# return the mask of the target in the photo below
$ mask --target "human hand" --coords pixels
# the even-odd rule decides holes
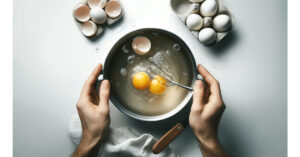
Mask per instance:
[[[199,142],[202,152],[205,157],[212,156],[227,156],[221,145],[218,140],[217,136],[218,126],[223,113],[225,109],[225,105],[223,102],[219,83],[202,65],[198,65],[198,70],[199,72],[207,83],[207,88],[202,80],[197,80],[194,85],[193,103],[191,109],[189,120],[190,125],[193,131]]]
[[[85,82],[79,99],[76,106],[81,121],[82,129],[82,138],[80,143],[78,147],[73,156],[93,156],[92,154],[97,155],[98,150],[93,151],[95,147],[101,143],[106,132],[109,127],[110,122],[109,109],[109,104],[110,84],[108,80],[102,81],[98,95],[96,88],[96,84],[102,68],[100,63],[94,70],[89,77]]]

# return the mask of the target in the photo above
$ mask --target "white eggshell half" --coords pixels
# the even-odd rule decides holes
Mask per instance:
[[[188,16],[186,20],[186,24],[189,29],[194,31],[199,30],[202,28],[203,24],[203,20],[201,16],[197,14],[192,14]]]
[[[81,4],[77,6],[74,11],[74,16],[77,20],[81,22],[85,22],[89,20],[90,18],[90,8],[86,5]]]
[[[210,17],[214,16],[217,12],[218,8],[218,3],[214,0],[206,0],[201,4],[200,8],[200,12],[202,16],[206,17]]]
[[[217,35],[215,31],[211,28],[205,28],[203,29],[199,32],[199,33],[198,37],[200,42],[206,45],[210,45],[214,43],[216,40],[217,39]]]
[[[121,15],[122,9],[120,4],[118,3],[120,2],[114,1],[109,1],[106,6],[105,9],[105,11],[106,13],[109,18],[116,18]]]
[[[195,3],[199,3],[205,0],[189,0],[190,2]]]
[[[97,25],[92,21],[86,21],[88,22],[84,22],[82,25],[81,31],[85,36],[90,37],[95,35],[97,31]]]
[[[89,6],[91,7],[89,8],[99,7],[104,8],[106,6],[107,2],[107,0],[89,0],[87,1]]]
[[[134,38],[134,39],[132,43],[132,47],[135,52],[139,55],[144,55],[148,53],[150,51],[151,47],[151,42],[148,38],[144,37],[138,37]]]
[[[90,14],[91,18],[94,22],[98,24],[102,24],[106,22],[107,18],[107,16],[105,12],[102,8],[98,7],[95,7],[91,9]]]
[[[231,20],[229,16],[225,14],[221,14],[217,16],[216,16],[213,21],[213,27],[216,31],[223,32],[228,30],[231,26]]]

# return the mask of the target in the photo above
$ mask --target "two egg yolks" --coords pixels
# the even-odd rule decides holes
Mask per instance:
[[[151,81],[148,74],[144,72],[139,72],[134,74],[132,79],[132,83],[135,88],[139,90],[144,90],[148,88],[149,88],[149,90],[152,94],[157,95],[161,94],[165,91],[166,87],[167,80],[162,77],[158,75],[156,75]]]

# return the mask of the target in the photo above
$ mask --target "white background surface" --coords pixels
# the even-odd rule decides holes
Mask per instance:
[[[236,24],[234,31],[225,38],[223,42],[213,47],[205,47],[198,42],[180,22],[171,11],[167,0],[135,0],[121,1],[124,9],[124,17],[121,22],[110,28],[106,27],[103,36],[96,40],[88,40],[79,32],[71,15],[71,11],[77,2],[69,0],[63,1],[14,0],[14,7],[14,118],[14,156],[69,156],[75,149],[67,136],[67,127],[69,116],[76,113],[75,105],[84,81],[94,66],[99,62],[103,62],[109,49],[119,37],[132,30],[143,27],[158,27],[172,31],[185,40],[192,50],[198,63],[201,63],[209,69],[221,83],[223,96],[227,106],[220,127],[220,137],[227,151],[233,156],[260,156],[264,157],[273,156],[286,156],[286,80],[286,1],[259,0],[245,1],[224,0],[225,4],[235,16]],[[166,130],[159,131],[146,124],[140,123],[128,118],[111,105],[112,127],[131,126],[158,136]],[[189,128],[172,143],[172,147],[179,151],[182,156],[195,156],[200,153],[196,142]]]

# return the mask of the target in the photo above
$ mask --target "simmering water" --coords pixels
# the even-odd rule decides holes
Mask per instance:
[[[186,62],[190,60],[178,41],[165,34],[159,33],[145,33],[137,36],[145,36],[150,39],[152,46],[150,52],[146,55],[137,55],[131,48],[132,41],[134,37],[122,43],[114,56],[110,66],[109,76],[110,78],[112,92],[121,104],[130,111],[140,115],[145,115],[152,116],[164,114],[176,108],[184,99],[187,95],[188,91],[182,88],[175,86],[168,86],[162,95],[153,95],[147,90],[142,91],[135,89],[132,85],[132,76],[134,73],[142,71],[148,73],[152,77],[158,74],[164,77],[175,81],[184,85],[191,86],[193,77],[192,64]]]

